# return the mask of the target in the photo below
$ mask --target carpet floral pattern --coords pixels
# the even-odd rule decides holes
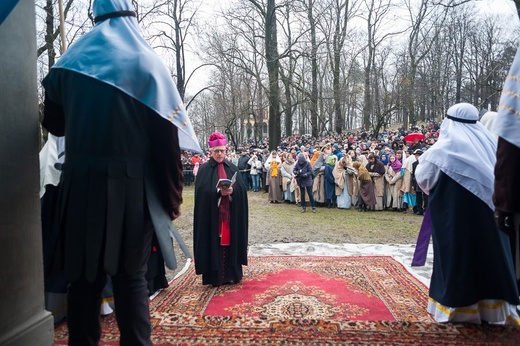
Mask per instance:
[[[389,256],[326,257],[278,256],[249,257],[249,265],[244,268],[244,279],[240,284],[215,287],[201,285],[201,276],[195,276],[193,263],[184,275],[177,279],[151,301],[150,306],[153,328],[152,338],[155,345],[210,345],[215,344],[238,345],[268,345],[272,344],[303,345],[313,344],[402,345],[414,344],[477,345],[484,343],[491,345],[516,344],[520,341],[520,331],[517,327],[479,326],[470,326],[455,324],[436,324],[426,312],[428,288],[416,279],[399,263]],[[109,316],[103,319],[102,345],[117,345],[119,335],[114,316]],[[62,325],[55,330],[56,344],[66,344],[67,336],[66,326]]]

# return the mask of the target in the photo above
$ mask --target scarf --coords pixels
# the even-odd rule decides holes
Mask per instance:
[[[385,165],[386,165],[390,162],[389,157],[386,153],[382,153],[384,154],[381,154],[379,158],[380,162],[381,162]],[[384,160],[383,158],[384,156]]]
[[[337,160],[337,156],[333,155],[331,155],[327,157],[326,164],[330,166],[334,167]]]
[[[314,151],[313,155],[310,161],[311,166],[314,166],[315,163],[317,159],[318,159],[321,152],[322,151],[317,150],[315,151]]]
[[[392,162],[393,161],[389,161],[388,165],[392,168],[395,173],[399,172],[401,170],[402,164],[397,158]]]
[[[225,246],[230,246],[230,201],[229,196],[221,196],[219,207],[219,229],[220,245]],[[218,179],[228,179],[226,172],[225,173],[224,162],[217,164]]]
[[[277,161],[273,160],[272,160],[270,164],[271,173],[271,177],[278,177],[278,165]]]

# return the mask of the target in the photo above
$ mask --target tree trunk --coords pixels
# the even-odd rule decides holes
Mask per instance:
[[[345,40],[349,13],[349,0],[347,0],[340,4],[339,1],[336,1],[336,20],[334,37],[333,42],[333,87],[335,128],[335,132],[342,133],[345,128],[345,113],[342,106],[341,87],[340,79],[341,75],[340,65],[341,61],[341,53],[343,49]],[[341,14],[343,9],[343,15]]]
[[[342,111],[340,77],[340,52],[336,48],[334,51],[334,60],[333,83],[334,104],[335,124],[335,132],[339,134],[344,130],[345,123],[344,115]]]
[[[184,100],[185,94],[185,69],[184,48],[182,36],[182,29],[180,25],[182,12],[181,13],[180,5],[177,0],[174,0],[173,5],[173,13],[172,18],[174,22],[175,38],[174,46],[175,46],[176,75],[177,79],[176,84],[181,100]]]
[[[277,27],[275,7],[275,0],[268,0],[267,5],[265,23],[265,30],[266,34],[265,38],[266,64],[268,72],[269,82],[269,150],[275,150],[280,143],[281,131],[280,97],[279,82],[279,60],[277,42]]]
[[[316,31],[316,26],[314,22],[313,11],[313,0],[308,0],[308,17],[310,26],[311,40],[311,67],[312,71],[311,84],[310,105],[312,136],[317,138],[319,134],[318,133],[318,109],[317,111],[318,103],[318,92],[317,77],[318,71],[317,54]]]
[[[45,43],[47,52],[48,60],[48,65],[49,69],[55,64],[56,52],[53,44],[55,39],[54,16],[54,6],[52,0],[46,0],[46,4],[44,9],[46,14],[46,28]]]

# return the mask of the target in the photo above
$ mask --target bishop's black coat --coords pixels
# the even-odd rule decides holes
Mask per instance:
[[[218,228],[219,215],[218,210],[218,201],[220,194],[216,188],[218,179],[217,162],[212,158],[200,167],[197,174],[195,186],[194,231],[194,254],[196,273],[203,275],[203,284],[220,285],[223,274],[223,270],[232,276],[234,282],[240,281],[242,277],[242,265],[247,265],[248,225],[248,202],[246,188],[239,173],[236,176],[236,181],[233,187],[232,199],[230,205],[230,228],[231,238],[230,245],[226,247],[226,268],[223,267],[222,250],[220,243]],[[228,179],[232,178],[233,174],[239,170],[231,161],[225,160],[224,165]]]

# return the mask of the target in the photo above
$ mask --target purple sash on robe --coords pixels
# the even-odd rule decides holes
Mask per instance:
[[[430,213],[429,207],[427,207],[424,216],[423,220],[418,237],[414,254],[411,266],[424,266],[426,262],[427,255],[430,239],[432,233],[432,229]]]

